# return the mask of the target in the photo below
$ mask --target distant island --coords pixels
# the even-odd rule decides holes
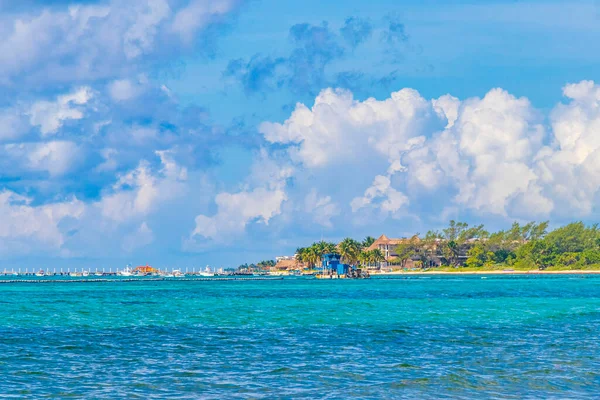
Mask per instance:
[[[574,222],[551,231],[548,230],[548,222],[520,224],[515,222],[510,229],[496,232],[488,232],[483,225],[470,226],[465,222],[450,221],[447,228],[437,231],[429,231],[423,236],[417,233],[411,237],[393,238],[383,235],[376,239],[370,236],[361,241],[346,237],[339,243],[323,241],[316,242],[307,247],[298,247],[294,256],[284,256],[254,264],[239,265],[239,270],[252,271],[276,274],[310,274],[319,271],[324,254],[338,253],[344,263],[368,270],[373,274],[432,273],[518,273],[589,272],[600,271],[600,231],[597,224],[587,226],[582,222]]]

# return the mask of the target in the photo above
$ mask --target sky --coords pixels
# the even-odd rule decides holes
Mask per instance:
[[[403,237],[442,228],[451,219],[484,225],[491,230],[507,228],[514,222],[549,221],[553,227],[575,220],[598,222],[600,177],[600,2],[595,0],[552,1],[546,0],[373,0],[369,1],[189,0],[70,1],[0,0],[0,268],[46,267],[117,268],[129,263],[168,267],[229,267],[295,253],[295,249],[321,239],[332,241],[369,236]]]

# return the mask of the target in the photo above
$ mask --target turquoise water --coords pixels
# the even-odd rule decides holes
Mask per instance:
[[[409,398],[428,399],[451,398],[599,398],[600,386],[600,276],[496,276],[482,277],[413,276],[401,279],[348,281],[293,280],[254,282],[160,282],[40,284],[0,284],[0,395],[17,398],[180,398]]]

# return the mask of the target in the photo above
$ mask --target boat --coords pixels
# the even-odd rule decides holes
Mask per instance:
[[[104,275],[103,272],[96,270],[95,274],[93,275],[98,276],[99,276],[99,277]]]
[[[185,275],[181,270],[177,269],[176,269],[172,271],[172,276],[176,278],[181,278],[185,277]]]
[[[34,276],[42,277],[46,275],[45,272],[46,271],[40,270],[34,274],[36,275]]]
[[[130,266],[126,266],[125,269],[122,270],[117,273],[119,276],[123,276],[128,277],[133,275],[133,271]]]
[[[82,272],[82,276],[85,277],[89,276],[89,271],[83,270]]]
[[[214,277],[215,275],[214,271],[211,271],[209,267],[207,266],[204,271],[200,271],[199,274],[200,276],[207,277]]]

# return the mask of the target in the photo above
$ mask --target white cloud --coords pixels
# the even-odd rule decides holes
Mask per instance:
[[[151,52],[153,50],[154,40],[160,24],[169,17],[171,10],[166,0],[148,0],[134,5],[133,22],[126,31],[123,38],[124,51],[128,59],[137,57],[142,54]]]
[[[150,214],[160,204],[183,194],[186,190],[187,170],[174,162],[168,151],[155,152],[160,157],[162,168],[154,175],[147,161],[141,161],[137,168],[120,177],[113,187],[113,191],[104,195],[96,205],[100,209],[103,216],[110,220],[121,222]]]
[[[21,111],[16,108],[8,108],[10,109],[0,110],[0,141],[5,141],[14,140],[18,138],[26,131],[27,127],[27,123],[24,119]]]
[[[569,99],[569,103],[557,105],[551,113],[550,118],[554,135],[551,147],[543,149],[536,157],[536,170],[541,182],[548,187],[547,192],[551,193],[553,198],[559,205],[557,212],[566,215],[573,212],[579,215],[587,215],[594,211],[600,182],[600,86],[591,81],[583,81],[579,83],[566,85],[563,91],[564,95]]]
[[[70,82],[88,79],[100,79],[123,76],[124,72],[135,72],[139,67],[138,61],[147,55],[171,51],[182,43],[189,43],[202,28],[218,22],[237,7],[238,1],[217,0],[207,1],[192,1],[185,7],[174,2],[175,9],[171,9],[170,2],[166,0],[139,0],[121,1],[113,0],[107,5],[80,5],[67,7],[37,8],[31,13],[12,14],[7,12],[0,15],[0,85],[10,85],[14,79],[20,77],[33,82],[47,84],[51,82]]]
[[[543,145],[544,133],[541,117],[533,108],[526,98],[517,98],[500,89],[493,89],[481,99],[477,98],[467,99],[458,107],[455,121],[445,131],[426,143],[422,149],[415,150],[406,157],[409,179],[414,183],[431,189],[448,182],[458,191],[454,201],[476,210],[507,216],[507,209],[517,196],[526,196],[531,199],[532,193],[540,193],[535,172],[532,167],[532,160]],[[549,213],[552,205],[540,198],[536,202],[541,208],[537,208],[536,212]]]
[[[393,188],[392,189],[390,177],[379,175],[374,178],[373,185],[365,191],[363,196],[354,198],[350,204],[353,212],[355,212],[362,208],[373,206],[374,201],[378,200],[376,207],[380,209],[383,213],[389,213],[394,214],[400,210],[405,206],[409,204],[409,200],[407,196]]]
[[[41,134],[45,136],[50,134],[54,134],[61,128],[63,121],[71,119],[76,120],[82,119],[84,115],[81,107],[76,107],[84,105],[91,99],[92,95],[91,89],[87,87],[82,87],[73,92],[65,95],[58,96],[55,102],[45,101],[39,101],[34,103],[29,111],[30,121],[31,125],[40,127]]]
[[[231,235],[235,236],[243,233],[248,223],[256,221],[268,224],[270,219],[281,213],[281,205],[287,198],[284,190],[275,190],[271,191],[264,188],[258,188],[251,191],[244,191],[236,193],[220,193],[216,196],[215,201],[218,211],[214,216],[210,217],[203,215],[197,216],[195,220],[196,226],[191,236],[201,236],[212,239],[225,239]]]
[[[16,174],[24,171],[37,172],[48,172],[50,176],[55,177],[63,175],[71,171],[81,157],[81,150],[78,145],[70,141],[50,141],[48,142],[38,142],[11,144],[3,145],[0,149],[2,156],[0,163],[3,167],[5,174]]]
[[[263,150],[258,156],[246,181],[247,189],[234,193],[222,192],[216,195],[215,200],[217,211],[212,217],[204,215],[198,215],[195,220],[196,225],[191,235],[192,239],[198,236],[217,241],[221,241],[230,237],[242,234],[249,223],[256,222],[268,224],[271,219],[281,213],[282,205],[288,198],[285,190],[286,180],[292,176],[293,168],[280,164]]]
[[[138,93],[138,89],[130,80],[126,79],[121,79],[113,81],[108,87],[108,90],[110,95],[113,100],[118,101],[126,101],[136,97]]]
[[[108,171],[113,171],[118,167],[118,163],[114,156],[118,154],[118,152],[115,148],[105,148],[100,150],[100,154],[103,158],[105,160],[94,169],[99,172]]]
[[[12,253],[14,249],[10,249],[10,244],[20,247],[24,250],[28,247],[25,243],[33,242],[52,248],[60,248],[64,242],[64,235],[59,226],[62,220],[68,217],[78,219],[83,215],[85,208],[84,204],[75,198],[68,201],[59,202],[36,206],[32,205],[32,199],[4,189],[0,194],[0,217],[2,221],[0,225],[0,236],[2,240],[0,247]]]
[[[238,0],[192,0],[188,5],[177,12],[173,20],[172,27],[173,31],[177,32],[186,42],[190,41],[200,28],[207,26],[212,21],[217,20],[224,15],[229,13],[241,2]]]
[[[299,103],[290,117],[283,124],[267,122],[262,123],[258,129],[270,143],[291,144],[289,152],[292,159],[310,168],[323,167],[350,157],[362,157],[368,148],[392,162],[399,159],[402,153],[424,141],[422,134],[432,129],[432,125],[441,127],[443,121],[433,109],[431,103],[422,98],[415,90],[405,89],[392,93],[390,98],[380,101],[370,98],[362,102],[354,100],[351,92],[344,90],[325,89],[317,96],[311,109]]]
[[[497,215],[509,218],[536,218],[554,216],[590,215],[596,208],[600,184],[600,87],[590,80],[565,86],[564,93],[569,102],[555,106],[549,116],[551,125],[546,124],[545,116],[533,107],[527,98],[518,98],[501,89],[492,89],[484,97],[461,100],[448,95],[429,101],[424,99],[414,90],[404,89],[394,93],[387,99],[356,101],[350,92],[330,89],[322,91],[311,108],[298,104],[288,119],[282,123],[263,122],[258,128],[267,141],[285,146],[289,162],[297,164],[294,171],[296,193],[301,193],[300,187],[306,188],[302,199],[289,198],[287,202],[308,201],[315,205],[318,198],[334,197],[343,189],[353,213],[368,208],[393,216],[409,213],[412,206],[435,200],[441,209],[471,210],[484,215]],[[363,182],[365,174],[371,174],[371,184],[361,188],[357,182]],[[385,169],[377,162],[382,158],[388,165]],[[341,186],[330,185],[334,176]]]
[[[332,227],[332,218],[340,214],[341,210],[338,204],[332,201],[331,196],[320,196],[314,187],[306,196],[304,200],[304,211],[313,217],[313,222],[326,227]]]

